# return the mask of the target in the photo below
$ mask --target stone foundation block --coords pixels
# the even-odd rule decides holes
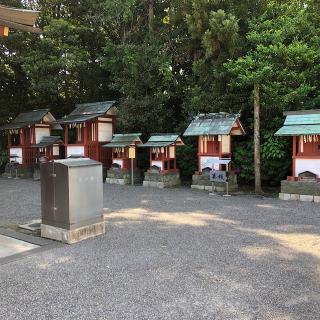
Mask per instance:
[[[124,185],[129,183],[124,179],[121,179],[109,178],[107,177],[105,181],[106,183],[111,184],[115,184]]]
[[[192,176],[192,188],[196,188],[194,186],[198,185],[203,187],[197,189],[202,190],[212,191],[212,182],[210,181],[210,177],[208,174],[204,174],[198,175],[200,174],[196,173]],[[238,190],[237,177],[238,176],[234,175],[230,177],[229,186],[229,191],[236,191]],[[223,182],[216,182],[214,183],[215,189],[216,191],[221,192],[226,192],[226,184]]]
[[[131,184],[131,170],[126,170],[110,169],[108,170],[107,171],[107,177],[105,181],[106,183],[111,184],[117,184],[124,185]],[[141,172],[138,168],[133,171],[133,180],[134,184],[140,184],[141,182]]]
[[[313,202],[314,198],[314,196],[310,195],[300,195],[300,201],[309,202]]]
[[[320,196],[320,182],[312,181],[294,181],[284,180],[282,181],[281,182],[281,193],[297,194],[301,195]]]
[[[86,239],[94,237],[100,235],[105,234],[105,224],[106,223],[102,222],[97,223],[81,227],[76,229],[70,230],[60,228],[48,225],[41,224],[41,237],[52,239],[58,241],[69,244],[73,244]]]
[[[279,193],[279,199],[284,200],[290,200],[291,196],[290,194],[286,193]]]
[[[314,202],[319,203],[320,203],[320,196],[314,196]]]
[[[300,199],[300,195],[298,194],[290,194],[290,200],[297,201],[301,200]]]
[[[177,172],[170,172],[166,173],[149,171],[145,173],[143,184],[144,187],[153,187],[162,188],[173,187],[181,185],[180,174]]]
[[[205,186],[201,185],[191,185],[191,188],[194,189],[201,190],[205,190]]]

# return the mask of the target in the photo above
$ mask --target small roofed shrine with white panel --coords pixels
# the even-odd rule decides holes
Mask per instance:
[[[240,114],[236,114],[222,112],[216,113],[200,114],[193,118],[190,124],[184,133],[184,137],[196,137],[198,141],[198,170],[193,176],[193,180],[192,187],[199,189],[209,189],[211,187],[211,183],[209,179],[209,175],[212,170],[220,170],[227,171],[229,176],[232,174],[232,168],[231,164],[232,154],[232,137],[245,135],[245,131],[240,120]],[[230,190],[231,190],[237,187],[236,176],[234,176],[230,181]],[[220,187],[223,189],[225,188],[222,184]]]
[[[127,134],[114,134],[113,138],[110,143],[103,145],[103,147],[108,148],[112,150],[112,163],[111,168],[107,170],[107,174],[106,183],[120,184],[141,183],[141,172],[137,165],[137,146],[143,145],[140,137],[142,133],[129,133]]]
[[[35,167],[40,161],[44,162],[54,159],[58,159],[60,156],[60,145],[62,144],[62,140],[60,136],[51,136],[52,130],[59,130],[63,129],[60,125],[55,123],[55,119],[48,109],[40,109],[22,113],[9,123],[5,124],[0,127],[7,135],[8,142],[7,146],[8,150],[8,165],[6,171],[10,169],[10,165],[16,165],[19,169],[19,176],[30,176]]]
[[[116,109],[115,105],[115,101],[102,101],[104,102],[99,102],[79,104],[75,105],[75,110],[68,115],[56,121],[64,127],[65,158],[77,158],[86,157],[103,163],[104,167],[110,168],[112,161],[112,153],[111,149],[101,147],[105,144],[111,141],[114,133]]]
[[[303,111],[290,111],[283,113],[286,117],[284,124],[275,134],[277,136],[292,137],[292,175],[287,177],[287,180],[281,181],[281,189],[280,198],[285,198],[285,200],[297,200],[306,199],[306,201],[320,200],[320,110],[305,110]]]
[[[144,186],[159,187],[159,188],[170,187],[181,184],[180,177],[180,173],[177,167],[176,154],[176,148],[184,145],[184,144],[181,138],[178,134],[170,134],[172,133],[164,134],[152,134],[149,140],[142,146],[149,148],[149,168],[145,174],[143,184]]]

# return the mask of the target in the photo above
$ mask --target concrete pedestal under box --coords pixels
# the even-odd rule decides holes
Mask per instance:
[[[212,182],[210,181],[210,177],[209,173],[204,173],[200,175],[196,172],[192,177],[192,183],[191,188],[197,189],[200,190],[212,191]],[[229,191],[236,191],[238,190],[237,177],[236,175],[232,175],[229,179]],[[216,191],[221,192],[225,192],[226,190],[226,184],[223,182],[216,182],[214,183],[215,189]]]
[[[316,181],[296,181],[283,180],[281,183],[281,191],[279,195],[279,199],[284,200],[290,200],[312,202],[319,202],[320,194],[320,182]]]
[[[105,182],[111,184],[117,184],[124,185],[131,184],[131,170],[123,170],[111,168],[107,172],[107,177]],[[133,180],[134,184],[139,184],[142,182],[141,175],[141,171],[138,169],[134,169],[133,172]]]
[[[91,237],[105,233],[105,227],[103,219],[103,188],[102,163],[88,159],[68,159],[66,160],[56,160],[50,163],[42,164],[40,169],[41,175],[41,208],[42,215],[41,236],[64,242],[71,244]]]
[[[145,172],[145,174],[143,184],[144,187],[153,187],[162,188],[173,187],[181,185],[180,175],[179,172],[169,172],[165,173],[161,172],[156,172],[152,171],[154,172]]]

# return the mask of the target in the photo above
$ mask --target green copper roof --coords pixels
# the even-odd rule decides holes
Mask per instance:
[[[115,101],[105,101],[101,102],[88,103],[80,104],[76,104],[76,107],[74,111],[73,111],[67,116],[56,121],[57,123],[62,124],[82,123],[96,118],[103,115],[109,111],[113,106],[114,108]]]
[[[320,134],[320,125],[292,125],[288,126],[284,126],[278,130],[275,134],[277,136],[285,136],[312,135],[316,135]]]
[[[91,115],[70,115],[60,119],[56,121],[57,123],[62,124],[63,124],[82,123],[96,118],[99,117],[99,114],[93,114],[95,115],[89,114]]]
[[[106,113],[115,103],[115,101],[104,101],[102,102],[96,102],[90,103],[76,104],[76,109],[69,114],[71,115],[87,115],[98,114],[102,115]]]
[[[193,119],[189,126],[184,133],[184,136],[190,136],[213,135],[229,135],[233,126],[236,121],[240,116],[239,114],[235,114],[225,113],[221,112],[221,113],[200,114]]]
[[[113,138],[110,143],[103,145],[103,147],[127,147],[136,142],[138,142],[138,144],[142,144],[142,142],[140,138],[141,134],[142,133],[131,133],[129,134],[114,134]]]
[[[43,137],[42,137],[41,141],[37,144],[32,145],[32,147],[39,148],[43,148],[54,144],[61,143],[62,143],[62,140],[60,136],[45,136]]]
[[[3,130],[18,129],[30,126],[34,124],[40,123],[43,118],[49,111],[49,109],[37,109],[39,110],[35,110],[27,112],[21,113],[9,124],[1,125],[0,130]]]
[[[181,139],[178,134],[153,134],[149,139],[143,146],[144,147],[163,147],[175,144],[176,143],[179,145],[183,145],[183,143]]]
[[[316,135],[320,134],[320,110],[306,110],[304,111],[300,111],[288,112],[284,113],[286,116],[285,122],[283,127],[278,130],[275,135],[280,136],[284,136],[307,135]]]

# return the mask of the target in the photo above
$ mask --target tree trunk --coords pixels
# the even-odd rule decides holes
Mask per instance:
[[[260,88],[258,84],[254,84],[254,155],[255,177],[255,193],[262,193],[261,180],[261,169],[260,148]]]
[[[149,33],[153,33],[154,31],[154,0],[148,0],[149,4],[148,9],[148,23]]]

